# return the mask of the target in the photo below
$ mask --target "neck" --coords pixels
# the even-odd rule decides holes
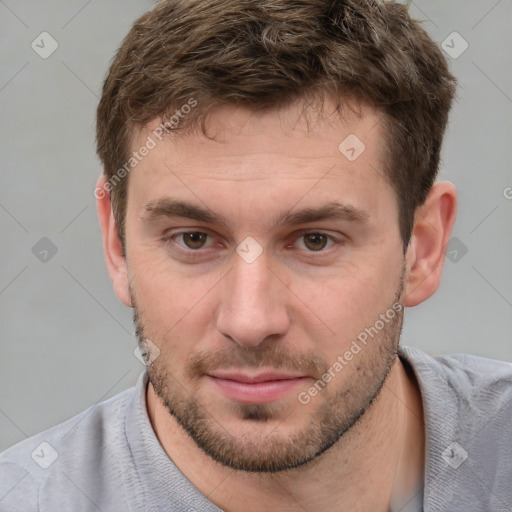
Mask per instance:
[[[387,512],[391,502],[395,506],[407,503],[422,484],[424,463],[424,428],[421,395],[415,378],[397,358],[380,394],[354,427],[331,448],[308,464],[292,470],[271,474],[258,474],[235,471],[214,461],[201,451],[176,422],[156,395],[150,382],[147,393],[147,407],[150,420],[161,445],[173,462],[201,493],[225,512],[253,512],[276,509],[287,512],[308,510],[325,511],[364,511]]]

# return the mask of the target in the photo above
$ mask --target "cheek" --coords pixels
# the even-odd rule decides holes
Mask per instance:
[[[212,299],[214,295],[211,291],[219,279],[212,275],[204,275],[200,277],[185,276],[168,268],[168,264],[149,259],[142,251],[139,256],[133,256],[130,260],[130,283],[136,304],[142,315],[142,322],[147,332],[148,338],[150,334],[162,344],[173,344],[175,339],[181,337],[185,338],[195,331],[195,339],[199,333],[208,323],[212,317]]]
[[[318,328],[328,333],[328,337],[322,337],[323,345],[339,350],[350,343],[365,327],[373,324],[389,307],[395,292],[396,283],[391,279],[390,273],[371,272],[360,268],[344,272],[341,277],[324,282],[320,287],[313,283],[304,291],[305,299],[303,308],[312,310],[320,321],[309,325],[308,329],[315,325],[318,340]]]

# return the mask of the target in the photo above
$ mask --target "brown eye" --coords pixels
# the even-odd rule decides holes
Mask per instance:
[[[191,249],[201,249],[206,242],[208,236],[206,233],[198,232],[186,232],[179,235],[183,237],[183,241],[186,246]]]
[[[325,248],[328,242],[328,238],[325,234],[317,233],[307,233],[309,234],[303,235],[304,243],[307,248],[312,251],[319,251]]]

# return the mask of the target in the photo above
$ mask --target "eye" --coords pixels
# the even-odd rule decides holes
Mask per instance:
[[[199,253],[202,249],[206,249],[215,244],[211,236],[207,233],[199,231],[185,231],[172,234],[163,238],[166,243],[172,242],[185,251],[190,251]],[[342,241],[326,233],[320,232],[313,232],[309,231],[300,233],[292,245],[302,250],[310,253],[317,252],[325,252],[333,246],[342,243]]]
[[[174,240],[182,239],[182,243],[178,243],[178,245],[182,245],[189,249],[196,250],[201,249],[207,247],[206,243],[209,236],[207,233],[195,231],[193,232],[183,232],[175,234],[170,237]]]
[[[303,244],[299,243],[299,248],[307,250],[309,252],[319,252],[327,248],[332,247],[336,242],[331,236],[324,233],[318,232],[308,232],[300,235],[298,242],[302,241]]]

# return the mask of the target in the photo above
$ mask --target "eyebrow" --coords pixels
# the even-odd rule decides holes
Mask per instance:
[[[280,225],[292,225],[303,224],[325,220],[339,220],[355,222],[362,224],[367,222],[370,217],[368,212],[350,205],[337,202],[330,202],[319,207],[306,208],[293,212],[288,211],[278,216],[272,224],[271,230]],[[144,213],[142,217],[145,220],[155,220],[163,217],[168,218],[177,217],[190,219],[199,222],[228,225],[226,218],[205,207],[194,204],[188,201],[165,198],[161,198],[149,202],[143,207]]]

